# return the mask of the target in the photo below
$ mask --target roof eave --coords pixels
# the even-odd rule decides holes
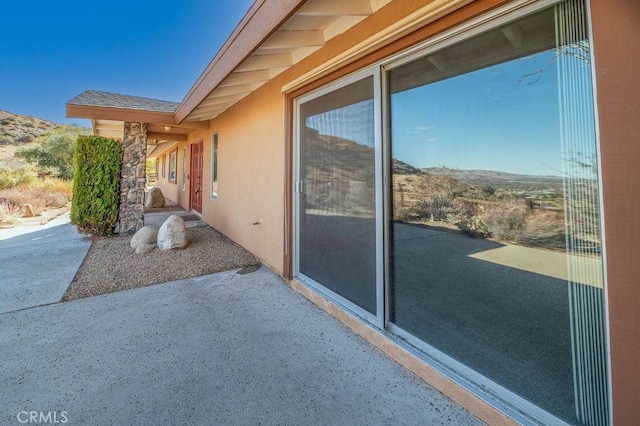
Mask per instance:
[[[193,86],[175,111],[175,123],[180,123],[226,78],[252,54],[260,45],[306,2],[306,0],[281,0],[277,2],[269,0],[256,1],[235,29],[222,47]]]
[[[128,122],[134,122],[151,123],[160,125],[177,126],[196,129],[208,129],[208,121],[203,121],[199,122],[195,121],[186,121],[178,123],[173,112],[161,112],[122,108],[86,105],[82,105],[66,103],[66,117],[109,120]]]

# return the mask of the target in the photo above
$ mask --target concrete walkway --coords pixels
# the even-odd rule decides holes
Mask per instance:
[[[344,425],[480,425],[478,420],[390,359],[286,285],[278,276],[263,268],[254,273],[239,275],[232,271],[69,302],[0,314],[0,353],[4,354],[0,374],[0,424],[19,424],[16,416],[22,411],[49,411],[67,419],[67,424],[180,424],[209,425],[223,424]]]
[[[72,280],[90,248],[91,242],[78,233],[75,226],[69,224],[69,212],[45,225],[0,230],[0,313],[4,313],[27,308],[59,302]]]
[[[185,221],[185,227],[189,228],[197,226],[203,226],[207,225],[199,216],[194,213],[184,210],[180,206],[176,206],[176,210],[159,212],[145,213],[144,220],[145,225],[155,226],[156,228],[160,228],[163,223],[172,215],[177,215],[182,217]]]

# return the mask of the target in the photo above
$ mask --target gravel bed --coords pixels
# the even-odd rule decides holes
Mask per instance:
[[[166,251],[156,250],[146,254],[136,254],[130,246],[131,237],[119,236],[104,238],[95,238],[89,252],[62,300],[67,301],[192,277],[259,264],[258,260],[241,247],[209,226],[187,228],[189,244],[186,248]]]

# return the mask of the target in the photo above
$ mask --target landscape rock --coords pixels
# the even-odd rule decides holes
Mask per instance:
[[[141,244],[136,247],[135,252],[137,254],[144,254],[152,252],[156,248],[156,244]]]
[[[25,204],[23,207],[23,209],[25,217],[35,217],[36,215],[36,214],[31,204]]]
[[[139,246],[152,244],[153,246],[156,243],[158,234],[158,228],[149,225],[141,228],[134,234],[131,240],[131,248],[132,248],[137,250]]]
[[[62,193],[54,193],[52,194],[48,194],[45,198],[45,203],[47,207],[52,207],[56,208],[63,207],[68,203],[68,200],[66,195]]]
[[[146,198],[145,207],[150,208],[156,208],[165,206],[165,198],[160,189],[156,187],[152,187],[149,191]]]
[[[168,250],[176,248],[183,248],[187,246],[188,242],[186,228],[184,221],[179,215],[171,215],[162,225],[159,230],[157,237],[157,245],[160,250]]]

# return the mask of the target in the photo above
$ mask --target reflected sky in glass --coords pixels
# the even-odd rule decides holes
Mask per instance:
[[[555,50],[550,50],[392,95],[392,138],[394,142],[393,157],[419,168],[446,166],[466,170],[492,170],[519,174],[560,176],[562,173],[556,64],[552,60]],[[531,74],[544,69],[540,77]]]

